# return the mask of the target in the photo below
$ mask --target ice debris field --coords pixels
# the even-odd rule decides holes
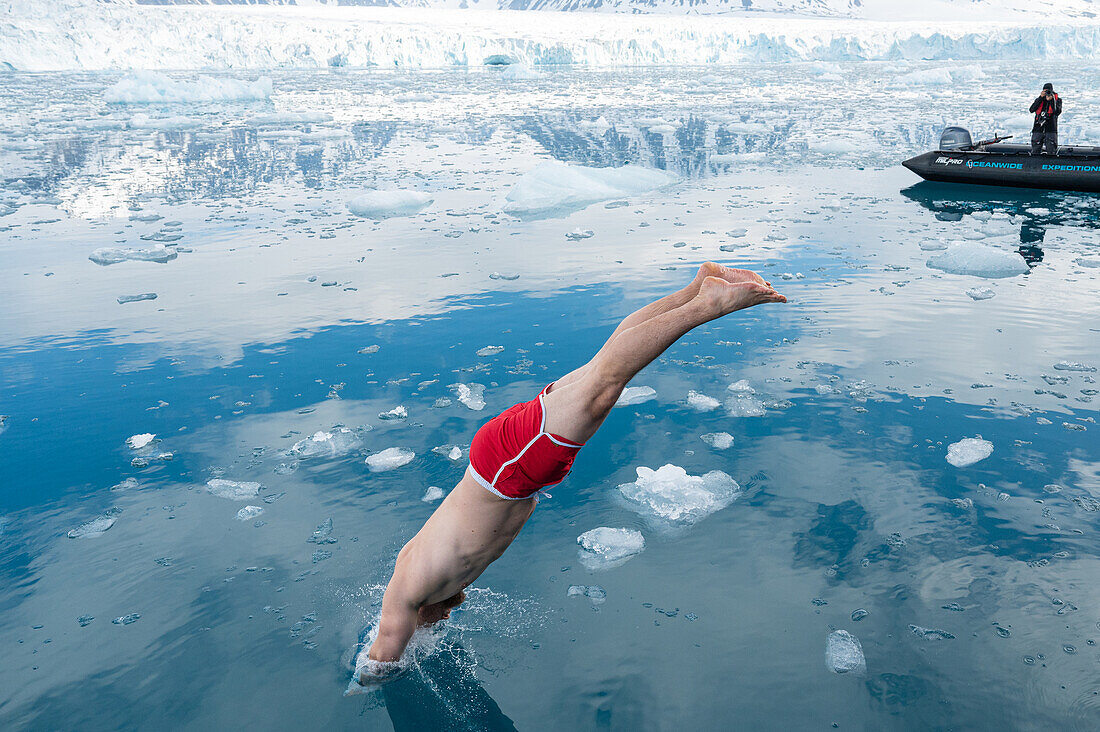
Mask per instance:
[[[39,729],[164,726],[436,728],[456,720],[470,728],[718,728],[734,717],[750,728],[1019,728],[1019,722],[1087,729],[1096,715],[1100,504],[1099,384],[1100,207],[1092,196],[1012,191],[963,191],[919,183],[897,162],[933,145],[945,124],[1026,134],[1032,90],[1052,79],[1068,100],[1061,134],[1084,142],[1097,139],[1096,65],[1043,60],[1054,46],[1091,58],[1091,26],[1027,33],[998,26],[938,36],[863,36],[864,22],[824,21],[710,49],[706,68],[679,65],[709,19],[637,20],[660,43],[607,46],[573,33],[568,45],[471,43],[482,15],[460,36],[439,25],[399,48],[339,22],[289,48],[281,20],[264,36],[248,34],[272,9],[106,7],[66,39],[5,15],[0,61],[65,72],[0,76],[0,463],[0,727]],[[440,628],[420,632],[396,682],[373,689],[353,689],[395,556],[463,474],[476,428],[587,359],[628,312],[687,283],[706,259],[757,269],[791,300],[711,323],[688,335],[638,377],[506,555],[469,589],[469,599]],[[178,49],[142,46],[164,18],[209,12],[239,23],[213,47],[201,22],[184,27]],[[547,60],[628,63],[630,56],[668,64],[644,69],[551,65]],[[98,39],[149,22],[111,51]],[[288,9],[308,20],[346,9]],[[625,21],[598,17],[599,37]],[[102,699],[113,699],[111,725],[102,724]],[[520,63],[482,66],[496,52]],[[853,114],[852,94],[876,113]]]

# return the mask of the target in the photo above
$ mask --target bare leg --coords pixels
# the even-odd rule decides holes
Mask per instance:
[[[761,281],[745,281],[734,284],[719,277],[705,276],[695,296],[681,305],[617,331],[589,363],[572,374],[573,378],[569,383],[556,382],[551,392],[545,397],[547,430],[571,440],[584,443],[599,428],[628,382],[643,368],[660,355],[677,340],[695,327],[738,310],[769,302],[783,302],[787,300]]]
[[[583,377],[589,367],[600,355],[604,353],[613,340],[624,331],[686,304],[696,297],[705,279],[709,276],[717,277],[733,284],[752,282],[769,286],[771,282],[767,282],[753,271],[723,266],[713,262],[707,262],[701,265],[693,281],[680,290],[657,300],[632,313],[621,322],[602,348],[592,360],[557,380],[554,385],[555,390],[566,386]]]

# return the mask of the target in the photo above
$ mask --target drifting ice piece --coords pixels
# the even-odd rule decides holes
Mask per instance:
[[[91,538],[100,536],[108,530],[114,525],[115,521],[114,517],[104,516],[82,524],[66,533],[69,539],[84,538]]]
[[[484,398],[485,386],[478,383],[457,383],[449,386],[452,392],[461,403],[471,410],[476,411],[481,411],[487,405]]]
[[[586,532],[576,539],[581,548],[579,552],[581,561],[589,570],[608,569],[622,564],[631,557],[641,552],[645,546],[644,536],[638,531],[624,528],[599,527]]]
[[[380,219],[389,217],[408,216],[418,213],[429,206],[434,200],[429,194],[408,190],[375,190],[363,194],[348,202],[348,209],[353,215],[369,218]]]
[[[105,247],[94,250],[89,257],[90,261],[102,266],[108,266],[129,260],[136,261],[148,261],[160,263],[166,263],[178,257],[176,249],[159,245],[148,249],[136,248]]]
[[[506,196],[505,212],[522,217],[550,216],[581,208],[593,203],[643,193],[671,184],[676,179],[662,171],[631,165],[615,168],[600,168],[572,165],[557,161],[547,161],[525,174]]]
[[[627,406],[639,404],[654,399],[657,393],[653,388],[646,386],[638,386],[634,387],[627,387],[623,390],[614,406]]]
[[[146,103],[186,103],[246,100],[262,100],[270,98],[272,91],[272,80],[266,76],[251,82],[200,76],[191,81],[175,80],[160,73],[149,71],[137,71],[129,74],[105,91],[105,100],[109,103],[125,104]]]
[[[866,663],[863,651],[859,640],[844,630],[834,630],[827,638],[825,657],[827,668],[834,673],[841,674],[850,673],[861,675],[866,672]]]
[[[399,447],[391,447],[369,456],[364,460],[371,472],[381,472],[395,469],[409,463],[416,457],[414,451]]]
[[[207,482],[207,490],[213,495],[231,500],[241,501],[256,497],[261,487],[259,482],[240,482],[222,479],[212,479]]]
[[[930,257],[927,263],[928,267],[953,274],[969,275],[987,278],[1006,278],[1026,273],[1030,270],[1023,258],[1017,251],[1009,251],[973,241],[959,241],[950,246],[946,251]]]
[[[731,447],[734,442],[734,437],[730,434],[726,432],[710,433],[701,435],[701,439],[713,448],[725,450]]]
[[[247,521],[260,515],[264,512],[264,508],[259,506],[249,505],[237,511],[236,519],[240,521]]]
[[[956,467],[965,467],[976,463],[989,457],[993,451],[993,443],[980,438],[965,438],[949,446],[946,458],[949,463]]]
[[[646,467],[637,467],[637,481],[617,486],[620,492],[636,511],[669,521],[690,525],[727,506],[742,494],[742,490],[734,479],[722,471],[711,471],[701,476],[690,476],[683,467],[667,464],[655,471]]]

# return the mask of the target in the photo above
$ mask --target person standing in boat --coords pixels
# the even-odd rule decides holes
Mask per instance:
[[[1031,143],[1031,154],[1049,154],[1056,155],[1058,146],[1057,137],[1057,122],[1062,110],[1062,101],[1053,89],[1053,85],[1049,82],[1044,85],[1041,93],[1032,104],[1029,111],[1035,114]]]

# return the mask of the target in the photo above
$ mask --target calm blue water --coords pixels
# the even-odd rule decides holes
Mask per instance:
[[[248,728],[515,729],[1095,729],[1100,710],[1100,459],[1097,371],[1056,369],[1061,362],[1100,367],[1100,205],[1095,197],[919,185],[897,162],[932,145],[943,123],[965,121],[977,134],[1017,124],[1035,81],[1070,77],[1071,69],[991,68],[963,118],[955,89],[895,86],[896,66],[864,66],[550,72],[541,80],[508,86],[487,71],[433,73],[276,73],[271,102],[108,106],[102,94],[117,76],[13,74],[0,79],[5,123],[0,146],[0,727],[22,729]],[[490,568],[411,674],[378,692],[344,697],[357,640],[375,616],[396,553],[435,507],[421,499],[430,485],[449,490],[466,466],[445,453],[466,447],[479,424],[588,358],[625,314],[687,281],[707,258],[761,270],[792,302],[718,320],[688,335],[635,380],[657,397],[616,410],[505,556]],[[521,175],[546,158],[598,166],[635,163],[676,173],[677,185],[531,221],[503,214],[504,197]],[[691,527],[667,528],[626,506],[615,487],[664,464],[729,473],[745,494]],[[928,269],[935,247],[957,240],[981,240],[1026,256],[1030,273],[997,281]],[[576,537],[597,526],[636,528],[647,548],[618,568],[589,572],[579,560]],[[349,215],[345,202],[369,187],[427,190],[436,200],[424,213],[377,222]],[[766,414],[752,418],[688,408],[688,390],[725,401],[730,383],[747,379]],[[867,673],[836,675],[825,666],[826,637],[843,628],[861,641]],[[148,247],[162,242],[179,255],[169,261],[96,265],[88,257],[102,247]],[[334,455],[293,455],[296,442],[343,425],[358,441]],[[965,468],[946,462],[948,444],[979,435],[993,444],[992,456]],[[416,453],[410,464],[370,473],[364,457],[393,446]],[[246,502],[211,495],[208,480],[260,482]],[[1063,136],[1081,140],[1095,124],[1084,103],[1063,121]],[[484,384],[484,410],[459,403],[450,384]],[[103,517],[114,521],[101,535],[69,538],[68,532]],[[843,91],[854,87],[880,118],[854,113]],[[322,114],[312,122],[256,120],[277,111]],[[604,602],[567,593],[571,585],[603,588]],[[733,447],[715,450],[700,435],[730,433]],[[156,441],[135,451],[125,440],[146,432]],[[117,297],[145,293],[158,298],[119,305]],[[993,299],[972,300],[970,288],[990,288]],[[238,521],[246,504],[264,513]],[[379,417],[403,405],[406,419]]]

